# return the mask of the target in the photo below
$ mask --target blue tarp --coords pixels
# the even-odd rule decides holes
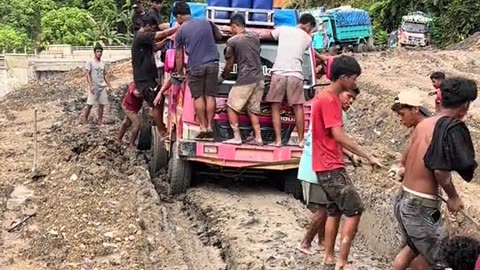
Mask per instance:
[[[273,16],[275,26],[295,26],[298,24],[298,20],[299,14],[297,10],[291,9],[275,9],[274,12],[274,18]]]
[[[333,9],[326,12],[333,14],[336,19],[336,22],[338,27],[342,27],[362,25],[371,25],[371,20],[367,12],[363,10],[359,9]]]

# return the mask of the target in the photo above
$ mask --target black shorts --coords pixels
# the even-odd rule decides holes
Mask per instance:
[[[151,106],[153,105],[153,101],[154,101],[160,89],[160,86],[158,86],[157,82],[153,81],[142,81],[140,82],[135,82],[136,87],[138,90],[142,95],[143,99]]]
[[[328,206],[328,215],[337,217],[343,214],[348,217],[359,216],[363,211],[363,204],[360,197],[344,169],[338,169],[333,171],[323,172],[317,172],[317,176],[318,182],[325,192],[329,201],[333,202]]]
[[[219,65],[216,61],[215,63],[209,63],[196,67],[192,68],[187,71],[188,79],[188,83],[192,97],[196,99],[200,97],[209,96],[215,97],[217,96]]]
[[[447,235],[447,231],[443,229],[439,201],[436,207],[432,205],[427,206],[423,205],[426,199],[422,198],[414,198],[409,194],[402,190],[397,196],[395,202],[394,211],[395,217],[399,224],[408,246],[417,255],[422,255],[428,262],[432,269],[444,269],[446,264],[441,251],[442,246],[441,244]]]

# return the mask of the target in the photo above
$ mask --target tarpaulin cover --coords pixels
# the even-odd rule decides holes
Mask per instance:
[[[296,26],[298,23],[298,19],[299,15],[297,10],[291,9],[275,9],[274,12],[274,25],[277,26]]]
[[[337,25],[339,27],[344,27],[362,25],[371,25],[371,20],[368,13],[365,11],[360,9],[356,9],[350,8],[352,9],[332,9],[327,11],[327,12],[332,14],[335,16]]]

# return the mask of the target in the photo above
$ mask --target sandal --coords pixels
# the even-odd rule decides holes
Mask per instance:
[[[236,145],[241,145],[242,143],[241,139],[239,140],[238,140],[234,138],[232,139],[230,139],[222,142],[222,143]]]
[[[282,145],[281,143],[279,144],[278,144],[274,142],[270,143],[269,142],[268,146],[279,147],[283,146]]]
[[[246,144],[251,145],[259,146],[263,146],[264,144],[264,142],[262,140],[258,141],[253,137],[248,137],[250,138],[247,138]]]

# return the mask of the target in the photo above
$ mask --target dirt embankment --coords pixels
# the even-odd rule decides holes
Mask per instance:
[[[400,124],[397,117],[390,109],[391,105],[396,94],[406,89],[416,89],[423,98],[423,104],[433,110],[434,98],[427,95],[433,89],[428,76],[434,71],[443,71],[449,76],[463,76],[480,81],[480,77],[476,71],[480,68],[479,53],[475,52],[471,53],[456,51],[421,52],[407,52],[403,50],[364,55],[359,57],[363,70],[359,84],[362,92],[354,105],[355,111],[349,112],[349,119],[348,132],[361,144],[382,159],[385,164],[392,165],[398,160],[403,150],[410,131]],[[360,230],[361,239],[376,251],[378,255],[384,255],[390,257],[398,251],[399,236],[397,225],[392,212],[393,199],[398,190],[398,184],[391,182],[384,173],[373,173],[367,169],[358,168],[350,173],[360,191],[368,210],[363,217]],[[480,205],[477,199],[480,189],[478,175],[472,183],[467,183],[455,176],[454,181],[467,207],[466,212],[480,222]],[[452,217],[444,210],[447,225],[452,233],[459,233],[478,236],[478,232],[474,226],[462,216]],[[477,102],[472,105],[470,116],[466,120],[471,132],[477,153],[480,149],[479,114]]]

